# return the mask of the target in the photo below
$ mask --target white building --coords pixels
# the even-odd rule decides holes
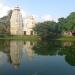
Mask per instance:
[[[12,9],[12,13],[10,21],[10,34],[13,35],[34,35],[33,27],[35,26],[36,22],[33,16],[27,16],[27,17],[23,19],[21,14],[20,9],[19,7],[15,7],[13,11]]]
[[[24,30],[24,35],[34,35],[35,34],[33,30],[34,25],[35,27],[36,22],[33,16],[26,16],[28,17],[24,18],[23,23],[24,21],[24,25],[23,32]]]
[[[20,9],[19,7],[15,7],[12,11],[12,13],[10,21],[10,34],[13,35],[23,35],[23,19],[21,14]]]

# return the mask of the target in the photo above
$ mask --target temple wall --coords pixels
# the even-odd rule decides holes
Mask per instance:
[[[10,34],[13,35],[23,35],[23,23],[22,16],[20,12],[20,9],[19,8],[15,8],[12,13],[10,21]]]

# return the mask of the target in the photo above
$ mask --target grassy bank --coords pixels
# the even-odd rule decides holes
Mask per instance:
[[[0,36],[0,40],[20,40],[33,41],[37,41],[39,38],[36,36],[17,36],[19,35],[15,36],[17,35],[13,36],[9,36],[5,35],[6,36]],[[51,39],[54,40],[67,41],[75,41],[75,36],[64,36],[60,37],[56,39]]]
[[[56,39],[56,40],[65,41],[75,41],[75,36],[63,36],[61,37]]]
[[[17,36],[19,35],[15,36],[17,35],[13,36],[9,36],[5,35],[7,36],[0,36],[0,40],[27,40],[31,41],[35,41],[39,38],[36,36]]]

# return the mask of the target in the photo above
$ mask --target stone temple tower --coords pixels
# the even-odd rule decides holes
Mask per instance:
[[[22,16],[20,10],[20,8],[19,7],[15,7],[12,11],[12,13],[10,21],[10,34],[13,35],[23,35],[23,21]]]

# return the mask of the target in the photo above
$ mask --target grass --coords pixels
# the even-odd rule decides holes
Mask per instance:
[[[32,41],[37,41],[39,38],[36,36],[26,36],[28,35],[24,36],[25,35],[22,36],[18,35],[10,36],[6,35],[4,36],[0,36],[0,40],[19,40]],[[56,39],[53,40],[67,41],[75,41],[75,36],[64,36],[60,37]]]
[[[2,36],[1,35],[0,40],[25,40],[28,41],[26,40],[31,41],[35,41],[39,38],[36,36],[21,36],[19,35],[9,36],[5,35],[7,36]]]
[[[75,41],[75,36],[63,36],[61,37],[56,39],[56,40],[65,41]]]

